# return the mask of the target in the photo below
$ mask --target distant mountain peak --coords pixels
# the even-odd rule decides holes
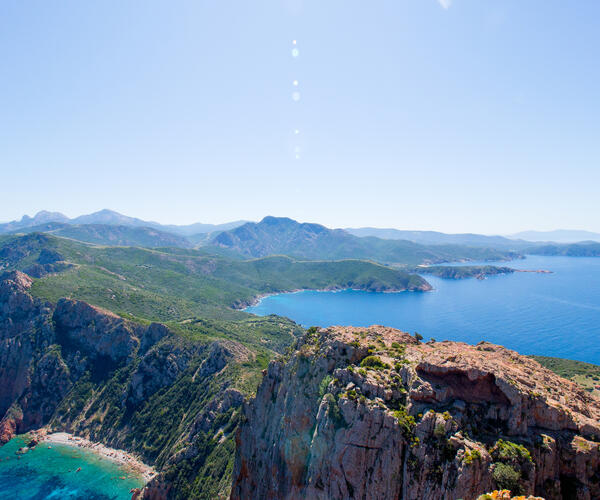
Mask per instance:
[[[46,223],[51,222],[65,222],[69,220],[67,216],[59,212],[53,212],[45,210],[41,210],[36,213],[33,217],[27,216],[29,215],[24,215],[19,222],[15,221],[14,220],[13,224],[19,224],[34,225]]]

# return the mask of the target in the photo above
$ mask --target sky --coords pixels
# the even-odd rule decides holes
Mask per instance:
[[[600,1],[569,2],[550,0],[237,0],[105,0],[101,2],[4,0],[0,6],[0,222],[47,209],[73,216],[109,208],[128,215],[164,223],[214,223],[276,215],[338,227],[368,226],[495,234],[564,228],[600,231],[600,66],[598,62]]]

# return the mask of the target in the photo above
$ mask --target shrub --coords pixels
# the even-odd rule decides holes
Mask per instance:
[[[336,429],[343,427],[347,425],[343,416],[336,401],[334,396],[329,393],[325,395],[328,405],[328,414]]]
[[[361,367],[366,368],[378,369],[382,369],[391,368],[388,364],[382,361],[378,356],[371,355],[364,358],[361,362]]]
[[[319,397],[323,397],[327,391],[327,388],[333,378],[330,375],[326,375],[322,380],[319,385]]]
[[[439,424],[435,427],[434,432],[434,436],[439,439],[446,436],[445,426],[443,424]]]
[[[499,439],[492,451],[492,456],[499,461],[517,463],[532,462],[532,458],[528,449],[523,446],[512,442]]]
[[[414,417],[410,415],[406,412],[405,408],[401,407],[401,408],[393,413],[393,414],[397,421],[399,426],[403,429],[405,435],[411,435],[413,431],[416,424]]]
[[[467,450],[465,453],[463,461],[467,464],[471,464],[474,460],[481,460],[481,454],[479,450],[475,449],[471,450]]]
[[[520,493],[520,486],[519,482],[521,477],[521,473],[509,465],[501,463],[495,463],[492,476],[498,487],[502,489],[507,489],[514,493]]]

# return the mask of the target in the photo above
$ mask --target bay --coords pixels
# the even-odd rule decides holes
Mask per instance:
[[[435,288],[430,292],[379,293],[349,290],[334,292],[306,291],[268,296],[245,311],[260,315],[275,314],[288,317],[305,326],[353,325],[364,326],[379,324],[411,332],[418,332],[427,339],[463,341],[473,344],[483,340],[499,344],[526,354],[536,354],[560,357],[600,364],[600,258],[529,256],[525,259],[510,262],[488,263],[529,270],[548,269],[552,274],[530,273],[517,273],[489,277],[484,280],[471,279],[449,280],[423,275]]]

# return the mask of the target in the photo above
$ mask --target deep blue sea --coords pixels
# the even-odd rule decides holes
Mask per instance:
[[[499,344],[526,354],[537,354],[561,357],[600,364],[600,258],[550,257],[530,256],[523,260],[496,264],[521,269],[549,269],[553,274],[519,273],[490,277],[484,279],[447,280],[424,275],[435,291],[423,293],[414,292],[384,293],[353,291],[328,292],[308,291],[265,297],[260,303],[245,310],[258,315],[276,314],[288,317],[305,326],[353,325],[360,326],[380,324],[422,334],[427,339],[464,341],[472,344],[484,340]]]
[[[0,500],[40,500],[44,499],[63,500],[131,500],[131,488],[141,487],[145,482],[142,478],[125,470],[114,462],[101,458],[92,451],[53,443],[49,449],[47,443],[42,443],[22,456],[15,453],[19,448],[25,446],[26,441],[21,437],[17,437],[0,448]]]

